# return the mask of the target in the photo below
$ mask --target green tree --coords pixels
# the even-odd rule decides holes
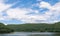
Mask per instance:
[[[8,27],[2,23],[0,23],[0,33],[9,33],[14,31],[14,30]]]

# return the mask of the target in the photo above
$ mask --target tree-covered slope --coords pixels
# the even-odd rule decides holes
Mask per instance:
[[[8,33],[13,32],[13,30],[2,23],[0,23],[0,33]]]
[[[25,24],[13,25],[9,25],[7,26],[15,30],[16,31],[29,32],[60,32],[60,23],[59,22],[57,23],[51,24],[41,23],[37,24],[39,23],[34,23],[34,24],[32,23],[30,24],[31,23]]]

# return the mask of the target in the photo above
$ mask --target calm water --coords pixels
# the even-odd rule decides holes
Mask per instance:
[[[0,34],[0,36],[60,36],[60,34],[56,33],[44,32],[40,33],[42,32],[13,32],[15,33],[5,34]]]

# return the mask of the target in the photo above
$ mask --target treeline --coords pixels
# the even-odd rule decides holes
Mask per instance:
[[[60,32],[60,22],[52,24],[40,23],[29,23],[25,24],[13,25],[6,25],[12,29],[16,30],[14,31],[23,32]]]
[[[14,31],[14,30],[8,27],[2,23],[0,23],[0,34],[3,33],[9,33]]]

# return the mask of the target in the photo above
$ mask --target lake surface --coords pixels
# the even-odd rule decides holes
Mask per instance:
[[[15,33],[4,34],[0,34],[0,36],[60,36],[60,34],[56,33],[46,32],[13,32]]]

